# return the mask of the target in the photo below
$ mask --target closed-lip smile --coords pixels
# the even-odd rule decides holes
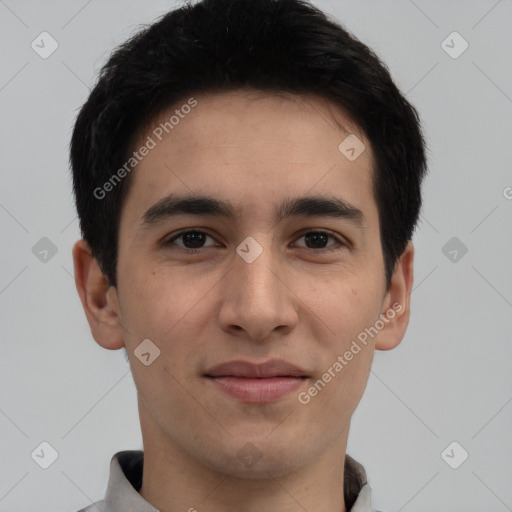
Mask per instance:
[[[243,402],[256,403],[263,403],[277,400],[302,386],[305,380],[309,377],[304,369],[281,359],[272,359],[261,363],[256,363],[240,360],[235,360],[215,365],[205,372],[204,376],[226,394]]]
[[[205,374],[207,377],[223,377],[230,376],[234,377],[257,378],[286,377],[308,377],[305,371],[299,367],[280,359],[274,359],[261,363],[252,363],[248,361],[239,360],[235,360],[219,364],[209,369]]]

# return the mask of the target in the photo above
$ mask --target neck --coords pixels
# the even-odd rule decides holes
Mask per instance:
[[[176,443],[154,422],[150,421],[141,414],[141,423],[144,442],[144,458],[143,481],[139,494],[149,503],[161,512],[187,511],[192,512],[251,512],[265,510],[277,512],[303,512],[308,509],[317,512],[346,512],[343,488],[345,454],[348,428],[318,456],[301,464],[296,464],[297,458],[292,458],[293,464],[286,460],[286,453],[279,453],[278,445],[269,450],[270,444],[255,441],[260,450],[261,457],[252,468],[233,473],[233,468],[242,465],[235,461],[229,461],[227,455],[222,459],[211,447],[211,440],[201,451],[201,459],[193,456],[185,449]],[[294,455],[305,446],[303,441],[294,451]],[[233,451],[233,438],[230,446],[224,451]],[[204,441],[198,437],[196,447]]]

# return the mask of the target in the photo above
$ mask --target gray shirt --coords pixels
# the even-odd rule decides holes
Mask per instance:
[[[159,512],[156,508],[149,504],[138,492],[142,486],[143,462],[143,450],[128,450],[116,453],[111,459],[109,481],[104,499],[96,502],[77,512]],[[347,512],[379,512],[371,507],[371,489],[367,481],[363,466],[346,454],[344,470],[344,493]]]

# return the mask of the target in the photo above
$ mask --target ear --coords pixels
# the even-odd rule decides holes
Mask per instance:
[[[404,336],[408,325],[410,314],[410,295],[412,290],[413,278],[413,270],[414,248],[412,242],[409,241],[404,251],[396,263],[390,285],[385,295],[380,318],[384,320],[384,326],[379,332],[376,338],[375,348],[379,350],[389,350],[395,348],[402,340]]]
[[[92,256],[92,252],[87,242],[82,239],[75,243],[72,250],[75,276],[75,282],[93,337],[101,347],[111,350],[119,349],[125,346],[121,324],[116,290],[114,286],[109,286],[107,278],[102,272],[96,259]]]

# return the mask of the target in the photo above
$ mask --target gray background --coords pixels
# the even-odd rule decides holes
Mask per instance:
[[[412,317],[404,342],[394,351],[377,352],[367,389],[353,419],[348,452],[365,465],[374,494],[373,505],[385,511],[512,511],[512,398],[510,321],[512,317],[512,170],[510,152],[512,129],[512,1],[467,1],[329,1],[314,2],[340,20],[387,63],[399,87],[420,111],[429,147],[429,176],[425,184],[423,215],[414,239],[416,251]],[[177,4],[164,1],[26,1],[0,0],[0,135],[1,153],[0,224],[3,244],[0,253],[0,307],[2,326],[0,389],[0,511],[72,512],[104,496],[111,457],[116,451],[142,448],[134,382],[122,352],[103,350],[93,341],[74,285],[71,246],[80,236],[72,195],[67,152],[73,121],[111,50],[143,25]],[[60,46],[48,59],[42,59],[30,46],[42,31],[48,31]],[[30,456],[46,440],[58,453],[58,459],[45,471]],[[470,44],[458,58],[451,58],[441,44],[455,30]],[[58,252],[42,261],[34,247],[43,236],[51,240]],[[449,452],[449,460],[440,455],[452,441],[457,441],[470,455],[457,470],[444,461],[460,462],[461,447]],[[455,52],[462,42],[447,39]],[[453,236],[456,244],[442,249]]]

